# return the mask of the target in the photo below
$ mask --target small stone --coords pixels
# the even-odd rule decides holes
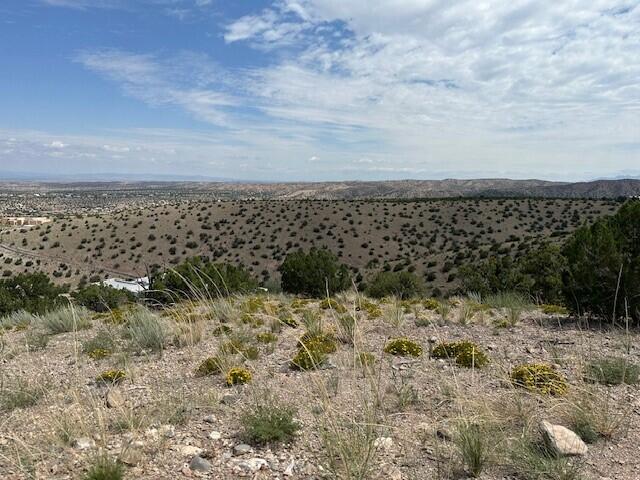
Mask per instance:
[[[186,457],[191,457],[200,455],[203,451],[203,449],[195,446],[187,445],[181,445],[176,448],[181,454],[182,455]]]
[[[565,427],[560,425],[554,425],[546,421],[542,421],[540,426],[543,437],[548,446],[558,454],[567,456],[572,455],[583,455],[587,453],[588,447],[580,437],[572,431]]]
[[[283,473],[284,476],[290,476],[294,475],[295,462],[294,459],[292,459],[285,469]]]
[[[260,458],[250,458],[252,459],[245,460],[238,463],[237,465],[240,469],[254,473],[260,470],[264,467],[268,467],[268,463],[264,459]]]
[[[217,420],[215,416],[213,415],[206,415],[208,416],[204,417],[204,422],[209,423],[211,424],[216,423]]]
[[[238,402],[239,398],[237,395],[230,394],[226,394],[221,398],[221,403],[225,405],[232,405]]]
[[[158,430],[160,434],[161,435],[166,438],[173,438],[175,435],[175,427],[172,425],[166,424],[168,425],[161,425]]]
[[[122,408],[125,404],[125,398],[119,390],[111,389],[106,392],[105,398],[105,403],[108,408]]]
[[[378,437],[374,442],[374,446],[375,448],[387,451],[391,449],[393,446],[393,442],[392,438],[388,437]]]
[[[194,471],[201,472],[208,472],[211,468],[210,462],[203,458],[197,455],[191,459],[189,464],[189,468]]]
[[[209,433],[208,437],[212,440],[219,440],[222,438],[222,434],[220,432],[216,431],[213,431]]]
[[[235,456],[239,456],[247,454],[252,453],[253,450],[252,447],[246,444],[241,444],[234,446],[233,451]]]
[[[123,463],[129,466],[134,466],[138,465],[141,461],[143,456],[142,452],[137,448],[130,446],[123,449],[118,459]]]
[[[77,439],[76,439],[73,444],[74,448],[81,450],[85,450],[93,448],[95,446],[95,442],[90,438],[86,437],[82,437]]]

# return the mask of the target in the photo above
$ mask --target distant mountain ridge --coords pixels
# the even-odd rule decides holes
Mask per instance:
[[[466,197],[532,197],[555,198],[610,198],[640,196],[640,179],[597,180],[585,182],[556,182],[532,179],[524,180],[500,179],[447,179],[441,180],[359,181],[325,182],[255,183],[227,181],[153,181],[45,182],[11,180],[0,183],[0,190],[45,192],[50,191],[107,191],[112,192],[137,190],[144,191],[172,190],[178,192],[187,192],[224,198],[303,199],[400,199]]]

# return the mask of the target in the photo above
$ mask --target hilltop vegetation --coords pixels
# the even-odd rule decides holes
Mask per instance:
[[[268,286],[280,281],[278,269],[286,255],[299,249],[326,248],[348,266],[357,285],[380,271],[405,271],[417,273],[425,283],[428,293],[435,296],[455,291],[460,285],[459,266],[473,264],[490,257],[518,257],[544,241],[556,242],[575,229],[617,209],[619,203],[615,201],[516,199],[460,200],[391,201],[280,201],[178,202],[141,209],[128,209],[113,214],[59,217],[46,226],[4,232],[0,237],[0,257],[6,273],[42,270],[53,276],[60,283],[78,283],[82,277],[93,280],[113,276],[138,276],[177,265],[194,256],[205,256],[216,262],[243,266],[258,282]]]

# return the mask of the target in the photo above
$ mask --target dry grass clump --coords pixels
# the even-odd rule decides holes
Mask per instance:
[[[139,307],[128,314],[126,325],[125,334],[129,339],[133,349],[140,352],[146,350],[154,352],[160,352],[165,349],[169,342],[170,334],[170,329],[165,320],[150,310],[144,307]]]
[[[4,329],[7,330],[15,329],[16,330],[24,330],[37,320],[36,316],[30,313],[23,310],[19,310],[0,318],[0,330]]]
[[[634,384],[638,383],[640,375],[640,366],[631,362],[625,358],[619,357],[607,357],[591,361],[586,366],[585,380],[607,385]]]
[[[91,324],[91,312],[87,309],[83,307],[77,307],[70,306],[55,310],[38,317],[38,321],[40,325],[44,330],[53,335],[77,331],[90,328]]]
[[[10,379],[5,376],[0,383],[0,411],[6,412],[10,412],[16,409],[27,408],[36,405],[43,396],[46,390],[45,386],[25,380],[20,377]]]

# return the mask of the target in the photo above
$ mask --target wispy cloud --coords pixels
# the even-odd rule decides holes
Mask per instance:
[[[263,51],[265,56],[258,66],[249,64],[229,70],[206,55],[193,53],[167,54],[113,50],[82,51],[75,60],[88,69],[120,85],[124,93],[156,108],[182,109],[215,129],[190,147],[185,131],[171,150],[186,155],[199,165],[245,165],[250,175],[274,174],[320,176],[354,171],[366,176],[373,172],[427,176],[447,165],[459,172],[484,170],[490,172],[508,171],[521,176],[561,176],[577,172],[601,172],[634,167],[636,150],[622,147],[637,144],[640,109],[640,4],[621,0],[516,2],[501,0],[485,3],[466,0],[456,1],[276,0],[269,6],[238,18],[223,27],[224,42]],[[175,9],[178,17],[213,3],[206,0],[157,1],[153,4],[165,9]],[[87,8],[84,0],[42,0],[51,5]],[[104,138],[91,144],[100,154],[136,152],[108,152],[109,140]]]

